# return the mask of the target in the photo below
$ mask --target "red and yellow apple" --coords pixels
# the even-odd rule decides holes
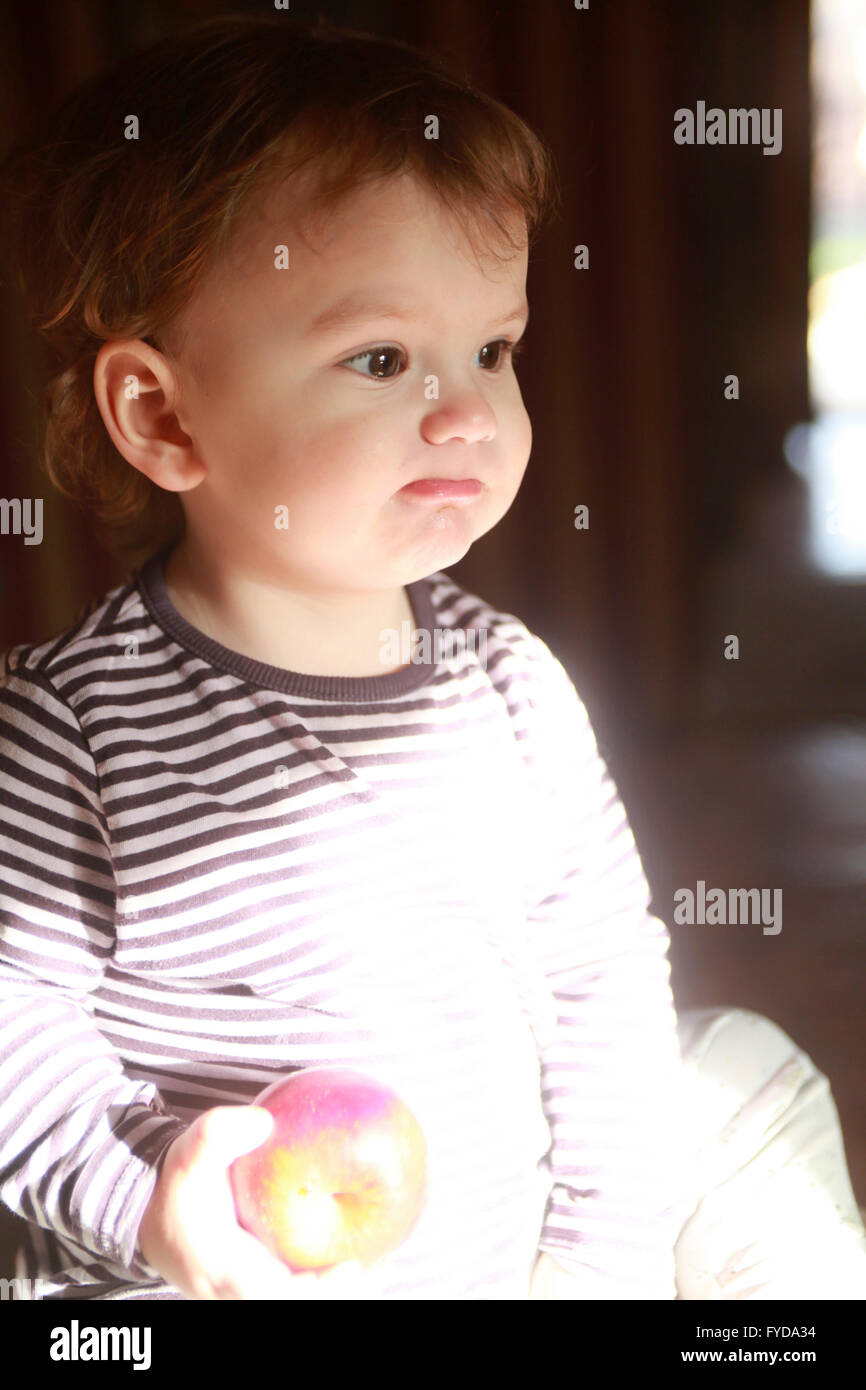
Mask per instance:
[[[394,1091],[373,1077],[344,1067],[314,1067],[296,1071],[267,1087],[253,1103],[269,1110],[276,1120],[271,1136],[259,1147],[235,1160],[229,1170],[238,1221],[295,1272],[321,1271],[352,1259],[366,1267],[401,1244],[415,1226],[426,1202],[426,1146],[422,1130],[408,1106]]]

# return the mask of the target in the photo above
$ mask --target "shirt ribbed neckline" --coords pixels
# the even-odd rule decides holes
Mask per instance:
[[[431,679],[436,669],[434,636],[435,616],[428,582],[425,578],[406,585],[413,613],[413,630],[409,634],[410,665],[380,676],[350,677],[299,673],[260,662],[224,646],[189,623],[173,605],[165,585],[164,567],[173,546],[169,545],[150,558],[136,573],[138,589],[151,616],[180,646],[191,651],[215,667],[258,687],[277,690],[287,694],[348,703],[386,699],[419,689]],[[416,634],[429,634],[418,650]]]

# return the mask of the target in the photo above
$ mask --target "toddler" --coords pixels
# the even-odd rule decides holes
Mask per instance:
[[[699,1199],[684,1120],[689,1101],[663,923],[648,912],[648,889],[627,820],[574,687],[550,649],[518,619],[462,588],[445,572],[509,511],[528,463],[532,436],[513,361],[527,322],[527,249],[555,202],[548,154],[519,118],[404,44],[281,18],[216,20],[153,47],[72,95],[51,129],[12,161],[23,277],[35,324],[62,358],[49,395],[45,459],[55,485],[85,506],[130,573],[62,635],[6,653],[0,689],[4,821],[0,841],[0,1199],[28,1222],[16,1269],[51,1299],[653,1299],[721,1296],[692,1231],[690,1285],[677,1264],[677,1238]],[[280,1075],[320,1065],[349,1066],[391,1085],[414,1111],[428,1142],[428,1203],[407,1241],[374,1267],[295,1276],[236,1221],[227,1169],[271,1131],[255,1096]],[[735,1016],[718,1010],[687,1021],[705,1047]]]

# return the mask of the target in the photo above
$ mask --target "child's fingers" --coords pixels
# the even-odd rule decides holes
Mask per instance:
[[[255,1238],[242,1230],[237,1230],[238,1239],[222,1246],[221,1261],[223,1267],[232,1271],[232,1290],[223,1292],[220,1296],[248,1300],[314,1300],[318,1299],[349,1300],[379,1297],[382,1281],[377,1271],[370,1276],[357,1261],[344,1262],[320,1273],[315,1271],[293,1272]]]
[[[261,1300],[292,1299],[302,1295],[295,1285],[295,1277],[287,1266],[273,1256],[261,1242],[238,1227],[230,1228],[216,1226],[206,1237],[200,1236],[192,1245],[192,1266],[197,1284],[212,1291],[198,1296],[232,1300]]]
[[[271,1135],[274,1125],[274,1118],[264,1107],[244,1106],[214,1107],[195,1122],[196,1162],[215,1170],[226,1169],[234,1159],[260,1146]]]

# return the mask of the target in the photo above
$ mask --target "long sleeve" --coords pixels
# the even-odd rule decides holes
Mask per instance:
[[[649,890],[621,800],[600,755],[587,713],[564,669],[539,639],[535,639],[534,679],[529,683],[530,718],[524,746],[536,797],[538,882],[529,913],[535,951],[555,1003],[556,1028],[542,1061],[542,1098],[553,1141],[549,1158],[553,1182],[539,1245],[584,1285],[587,1299],[672,1299],[676,1296],[674,1246],[679,1231],[670,1209],[679,1196],[683,1108],[682,1073],[668,958],[669,934],[665,924],[648,912]]]
[[[74,712],[39,671],[12,668],[8,658],[0,687],[0,1049],[0,1198],[11,1210],[138,1277],[153,1278],[157,1273],[134,1252],[138,1228],[168,1144],[188,1126],[166,1112],[155,1086],[126,1078],[119,1057],[94,1024],[90,995],[100,984],[112,952],[115,893],[111,850],[93,757]]]

